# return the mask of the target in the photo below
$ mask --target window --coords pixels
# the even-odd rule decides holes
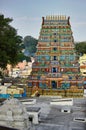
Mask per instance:
[[[56,35],[56,33],[53,34]]]
[[[52,49],[55,51],[58,49],[55,47]]]
[[[57,40],[54,40],[54,42],[57,42]]]
[[[57,68],[53,67],[52,70],[53,73],[56,73],[57,72]]]
[[[55,56],[53,58],[55,61],[57,57]]]

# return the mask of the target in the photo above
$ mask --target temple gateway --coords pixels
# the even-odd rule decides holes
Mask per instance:
[[[76,52],[74,48],[74,42],[73,33],[71,29],[70,18],[71,17],[61,16],[46,16],[46,18],[44,17],[42,17],[42,23],[40,31],[40,33],[38,41],[37,50],[35,56],[35,61],[32,66],[32,71],[29,78],[28,85],[29,89],[28,91],[32,94],[38,92],[43,95],[52,95],[71,96],[82,96],[83,94],[83,81],[81,76],[80,75],[80,66],[78,62],[79,56]]]

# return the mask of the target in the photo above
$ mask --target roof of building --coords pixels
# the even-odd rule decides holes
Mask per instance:
[[[86,98],[74,98],[73,101],[73,106],[67,107],[68,106],[64,106],[64,108],[72,109],[70,113],[62,113],[61,110],[63,108],[63,106],[53,105],[50,104],[50,101],[52,101],[52,99],[58,99],[58,97],[53,97],[55,96],[51,97],[50,96],[48,97],[43,97],[39,96],[41,97],[35,99],[37,100],[36,104],[26,105],[27,111],[30,111],[32,108],[32,111],[36,111],[40,110],[39,119],[39,121],[40,123],[36,125],[32,124],[31,128],[30,129],[30,130],[34,129],[41,130],[54,130],[52,129],[57,130],[86,130],[86,122],[81,122],[78,120],[79,121],[74,121],[74,118],[86,119]],[[0,127],[0,130],[17,130],[18,129],[14,129],[12,128],[13,129],[8,128],[4,129],[6,127],[3,127],[4,128]],[[32,97],[31,99],[33,99]]]
[[[48,97],[41,97],[37,98],[36,97],[37,103],[33,105],[29,105],[28,107],[38,107],[42,108],[40,110],[39,119],[40,123],[39,124],[35,126],[34,124],[32,127],[33,129],[42,130],[54,130],[52,129],[57,130],[86,130],[85,122],[74,121],[74,117],[78,117],[77,116],[81,118],[81,117],[83,118],[85,117],[86,119],[86,98],[79,98],[73,99],[73,106],[68,107],[66,106],[65,105],[64,108],[71,109],[71,112],[70,113],[64,112],[62,114],[61,110],[63,107],[64,106],[53,105],[50,104],[50,100],[51,102],[53,98],[54,100],[54,97],[50,97],[50,96]],[[56,100],[56,97],[55,98]]]

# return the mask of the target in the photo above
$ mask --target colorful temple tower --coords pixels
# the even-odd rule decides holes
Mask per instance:
[[[78,62],[79,57],[76,53],[74,49],[74,41],[71,28],[70,21],[70,17],[62,16],[46,16],[46,18],[42,17],[42,22],[39,39],[38,41],[37,50],[35,56],[35,61],[32,66],[32,71],[30,76],[28,86],[33,89],[31,89],[31,92],[38,90],[41,94],[41,90],[42,90],[42,94],[48,94],[51,92],[54,96],[54,93],[55,91],[57,95],[58,94],[60,90],[62,92],[65,90],[72,90],[73,92],[76,90],[81,90],[82,88],[82,80],[80,75],[80,66]]]

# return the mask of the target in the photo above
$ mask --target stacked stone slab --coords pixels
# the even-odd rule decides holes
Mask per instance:
[[[29,124],[27,112],[25,108],[21,102],[17,99],[16,99],[12,98],[14,99],[9,99],[4,102],[4,103],[0,108],[0,125],[9,127],[14,128],[16,128],[20,130],[28,130],[29,126]]]

